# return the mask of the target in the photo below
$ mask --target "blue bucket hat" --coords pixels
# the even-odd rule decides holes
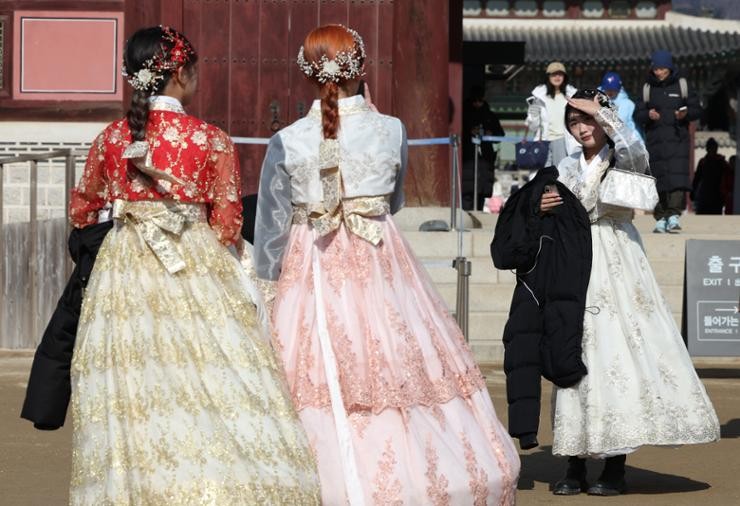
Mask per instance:
[[[667,68],[671,70],[675,70],[674,69],[671,51],[663,50],[657,50],[652,54],[651,61],[651,68]]]

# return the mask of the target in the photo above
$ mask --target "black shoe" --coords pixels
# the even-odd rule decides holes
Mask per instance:
[[[625,469],[626,455],[620,455],[607,458],[605,464],[604,469],[601,475],[594,485],[589,488],[587,492],[589,495],[604,496],[612,496],[619,495],[625,492],[626,488],[625,475]]]
[[[608,481],[600,479],[586,491],[588,495],[603,496],[614,496],[622,494],[626,491],[626,483],[624,478],[613,481]]]
[[[531,434],[526,434],[519,437],[520,448],[524,450],[528,450],[539,446],[539,444],[535,433],[529,433]]]
[[[564,478],[557,482],[553,489],[553,495],[577,495],[588,490],[590,490],[586,481],[582,480],[568,478]]]
[[[579,494],[583,491],[587,491],[588,487],[586,480],[586,471],[585,460],[577,457],[569,457],[568,461],[569,463],[565,477],[557,482],[553,488],[553,494],[558,495],[575,495]]]

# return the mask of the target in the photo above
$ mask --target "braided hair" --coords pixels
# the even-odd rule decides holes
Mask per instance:
[[[307,35],[298,57],[298,63],[302,70],[320,89],[323,138],[328,139],[336,139],[339,126],[338,95],[339,87],[345,83],[362,75],[362,71],[365,57],[364,45],[361,38],[357,32],[341,25],[332,24],[319,27],[313,30]]]
[[[184,35],[169,27],[157,26],[141,29],[134,33],[127,42],[124,52],[123,73],[134,89],[130,107],[127,113],[127,119],[133,142],[145,140],[149,109],[148,96],[162,93],[175,72],[182,66],[190,70],[197,61],[197,55]]]

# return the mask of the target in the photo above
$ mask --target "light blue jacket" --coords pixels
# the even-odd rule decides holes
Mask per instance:
[[[644,141],[643,133],[637,128],[633,118],[633,114],[635,109],[635,104],[629,97],[624,88],[621,88],[617,96],[613,100],[613,101],[617,108],[619,117],[626,126],[632,130],[637,132]]]

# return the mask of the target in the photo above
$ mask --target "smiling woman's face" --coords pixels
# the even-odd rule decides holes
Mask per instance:
[[[569,131],[574,137],[580,145],[587,149],[601,149],[607,142],[607,135],[603,129],[592,116],[578,111],[569,113],[567,125]]]

